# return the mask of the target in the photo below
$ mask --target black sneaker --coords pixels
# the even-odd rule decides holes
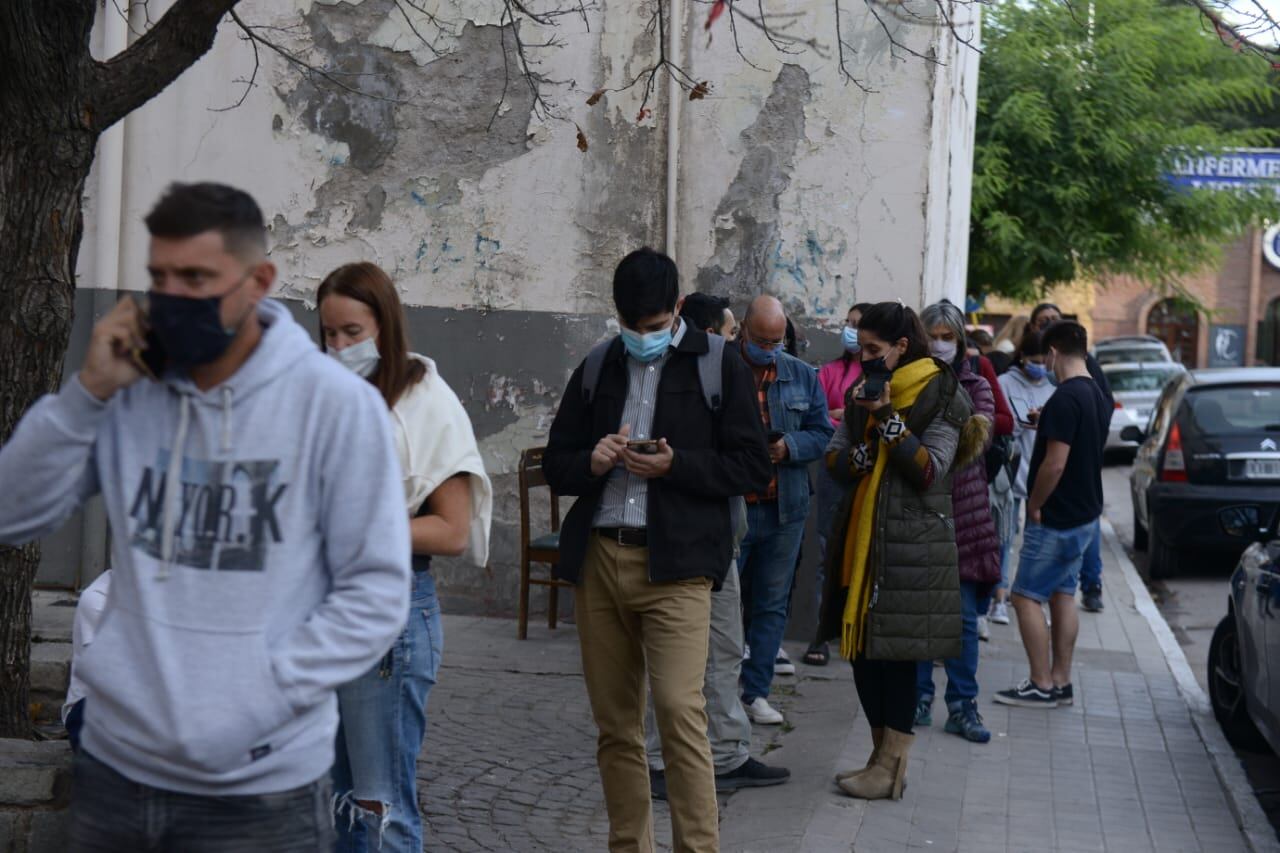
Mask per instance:
[[[651,798],[654,800],[667,801],[667,786],[664,771],[651,768],[649,770],[649,777],[651,793]]]
[[[1074,702],[1072,684],[1069,683],[1061,686],[1054,686],[1052,690],[1053,697],[1055,698],[1059,706],[1071,706]]]
[[[1029,679],[1025,679],[1017,687],[999,692],[994,697],[994,702],[1011,706],[1041,708],[1056,708],[1059,704],[1052,687],[1046,690],[1037,686]]]
[[[717,793],[725,793],[735,791],[741,788],[773,786],[786,782],[791,775],[788,769],[766,765],[754,758],[748,758],[746,762],[737,769],[715,776],[715,785]]]
[[[1103,604],[1100,590],[1090,590],[1084,592],[1082,598],[1082,606],[1085,611],[1095,613],[1103,611]]]

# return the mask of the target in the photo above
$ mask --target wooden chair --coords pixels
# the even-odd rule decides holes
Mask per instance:
[[[548,612],[548,628],[556,629],[558,610],[558,592],[561,587],[573,587],[571,583],[555,579],[552,574],[559,559],[560,514],[557,496],[550,492],[550,532],[534,535],[531,528],[530,491],[535,488],[548,487],[542,467],[545,447],[537,447],[522,451],[519,464],[520,529],[521,537],[520,584],[518,608],[518,640],[527,639],[530,585],[537,585],[549,587]],[[546,578],[531,577],[531,563],[545,563],[551,568]]]

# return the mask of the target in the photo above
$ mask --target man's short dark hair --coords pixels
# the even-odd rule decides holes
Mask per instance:
[[[674,310],[679,295],[679,283],[677,267],[670,257],[647,246],[627,254],[617,266],[613,280],[613,296],[616,309],[625,325],[633,328],[642,319]]]
[[[700,331],[718,333],[725,322],[725,313],[730,305],[728,298],[700,292],[694,292],[686,295],[679,315],[694,328]]]
[[[266,252],[266,231],[262,212],[252,197],[243,191],[220,183],[205,182],[189,184],[172,183],[144,220],[149,232],[153,237],[186,239],[210,231],[216,231],[223,235],[225,250],[242,258]]]
[[[972,341],[975,346],[990,347],[993,343],[992,335],[984,329],[979,328],[968,331],[968,338]]]
[[[1070,320],[1061,320],[1049,326],[1041,335],[1041,342],[1046,352],[1051,348],[1060,355],[1065,356],[1086,357],[1088,346],[1087,332],[1081,324]]]

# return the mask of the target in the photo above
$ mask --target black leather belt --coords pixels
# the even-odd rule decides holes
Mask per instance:
[[[622,546],[633,547],[647,547],[647,530],[638,528],[624,528],[603,527],[595,529],[597,534]]]

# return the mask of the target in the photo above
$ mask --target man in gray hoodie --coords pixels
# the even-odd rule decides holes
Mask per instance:
[[[0,454],[0,543],[23,543],[54,530],[88,497],[101,492],[111,527],[113,580],[97,637],[76,669],[87,687],[82,747],[74,763],[71,836],[73,850],[314,851],[332,846],[329,775],[337,720],[335,688],[362,674],[386,651],[406,620],[411,542],[386,407],[373,387],[319,351],[282,305],[266,298],[277,273],[267,257],[263,215],[248,194],[217,184],[173,185],[145,220],[151,234],[148,309],[126,298],[95,325],[82,369],[61,390],[32,406]]]

